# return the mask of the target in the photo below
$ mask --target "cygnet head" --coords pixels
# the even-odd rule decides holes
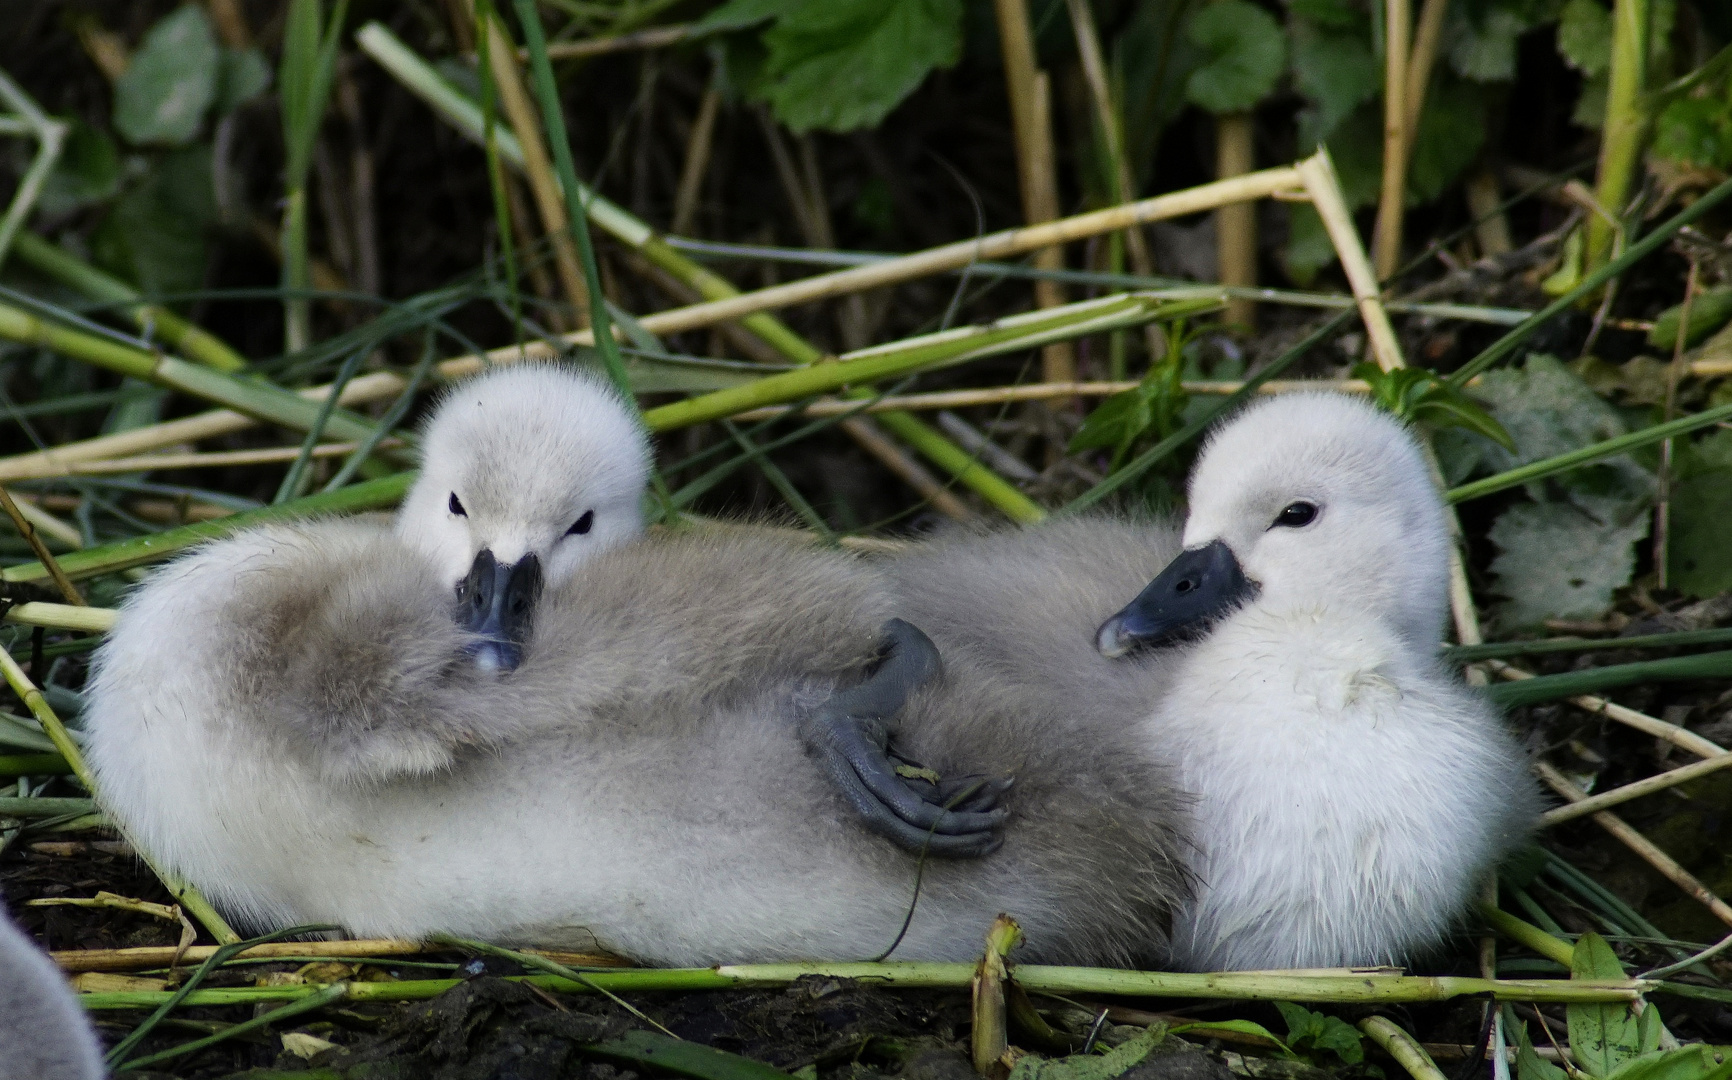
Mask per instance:
[[[1096,645],[1108,656],[1197,636],[1247,602],[1270,611],[1355,611],[1382,620],[1416,647],[1432,650],[1440,639],[1448,603],[1448,532],[1444,507],[1420,447],[1404,423],[1370,404],[1343,394],[1305,392],[1269,398],[1244,410],[1210,437],[1192,473],[1183,552],[1131,604],[1101,626]]]
[[[593,555],[641,534],[643,527],[641,500],[647,483],[650,455],[646,436],[615,389],[598,378],[555,364],[525,364],[496,368],[457,385],[444,396],[426,424],[421,439],[421,474],[402,505],[395,528],[402,539],[426,553],[458,592],[461,622],[487,640],[475,654],[483,667],[515,667],[543,581],[557,585]]]

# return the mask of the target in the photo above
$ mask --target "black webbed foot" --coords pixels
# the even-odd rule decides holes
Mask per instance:
[[[994,851],[1003,841],[994,831],[1009,812],[997,804],[1013,780],[980,776],[941,779],[889,750],[889,720],[904,707],[910,694],[940,674],[941,663],[936,647],[916,626],[895,618],[884,626],[886,654],[878,669],[859,685],[836,693],[806,720],[803,735],[833,783],[867,828],[910,851],[957,858],[978,857]]]

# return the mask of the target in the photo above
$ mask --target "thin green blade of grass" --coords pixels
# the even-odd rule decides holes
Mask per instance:
[[[820,538],[826,546],[835,546],[838,538],[822,516],[815,510],[784,473],[757,444],[752,441],[731,421],[722,421],[723,426],[730,438],[751,460],[783,499]]]
[[[25,264],[94,301],[119,307],[141,328],[191,359],[223,372],[238,372],[247,366],[246,359],[213,334],[161,305],[147,303],[136,289],[31,232],[21,231],[14,240],[13,252]]]
[[[1450,489],[1445,494],[1446,502],[1460,503],[1565,472],[1610,457],[1710,426],[1732,418],[1732,402],[1702,412],[1645,428],[1525,465]]]
[[[1448,377],[1448,383],[1459,388],[1493,364],[1507,356],[1551,318],[1565,311],[1665,244],[1681,229],[1697,220],[1732,194],[1732,179],[1727,179],[1633,245],[1621,256],[1589,274],[1572,290],[1518,325]]]
[[[1732,642],[1732,629],[1710,629],[1598,639],[1570,638],[1445,647],[1442,651],[1443,657],[1451,662],[1464,664],[1489,659],[1499,659],[1511,656],[1653,648],[1676,648]]]
[[[1115,491],[1139,477],[1201,433],[1219,417],[1224,416],[1255,394],[1260,386],[1276,377],[1308,353],[1312,348],[1333,336],[1357,316],[1357,309],[1347,309],[1336,315],[1245,382],[1238,390],[1222,399],[1216,407],[1193,420],[1075,499],[1064,508],[1065,513],[1077,512],[1099,503]]]
[[[693,1042],[645,1031],[630,1031],[618,1038],[587,1044],[582,1048],[585,1054],[701,1080],[789,1080],[790,1074],[743,1056]]]
[[[57,753],[38,753],[32,754],[0,755],[0,776],[6,777],[27,776],[70,775],[72,771],[64,757]]]
[[[281,1021],[340,1001],[347,995],[348,983],[336,983],[319,987],[312,993],[278,1008],[235,1024],[211,1035],[120,1063],[115,1067],[121,1071],[130,1071],[165,1062]]]
[[[1732,649],[1688,656],[1607,666],[1501,683],[1485,688],[1485,694],[1506,709],[1588,694],[1597,694],[1610,689],[1650,682],[1732,678]]]
[[[349,0],[338,0],[326,28],[321,31],[321,0],[290,0],[278,83],[285,151],[285,198],[280,237],[285,320],[284,352],[295,353],[311,344],[311,308],[303,293],[310,287],[310,268],[307,241],[307,181],[316,142],[332,86],[340,32]]]

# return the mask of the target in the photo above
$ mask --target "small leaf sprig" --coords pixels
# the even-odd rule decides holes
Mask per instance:
[[[1487,410],[1435,372],[1422,368],[1408,367],[1385,371],[1373,362],[1363,362],[1353,368],[1350,375],[1369,384],[1372,399],[1377,405],[1410,422],[1426,424],[1435,429],[1458,427],[1483,435],[1513,453],[1516,448],[1507,431]]]

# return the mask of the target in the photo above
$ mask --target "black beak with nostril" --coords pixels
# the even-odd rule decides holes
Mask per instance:
[[[519,665],[532,625],[534,610],[542,589],[543,575],[539,558],[531,552],[514,564],[500,564],[490,549],[484,549],[477,555],[468,575],[458,589],[458,625],[481,637],[468,649],[483,668],[511,671]]]

